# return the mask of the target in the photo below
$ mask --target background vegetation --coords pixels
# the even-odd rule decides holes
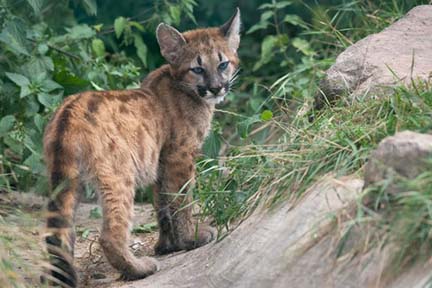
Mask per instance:
[[[44,195],[48,192],[42,154],[42,136],[45,125],[64,97],[80,91],[136,88],[147,73],[163,63],[154,35],[155,26],[162,21],[174,25],[181,31],[201,26],[213,26],[222,24],[231,16],[237,6],[241,8],[243,27],[240,55],[242,68],[236,89],[218,109],[212,132],[204,145],[204,155],[198,162],[199,173],[195,195],[204,216],[211,216],[221,230],[252,210],[259,202],[274,203],[302,192],[317,178],[332,171],[338,175],[358,173],[365,162],[369,151],[384,137],[402,129],[429,131],[432,126],[431,116],[432,98],[430,87],[420,86],[414,91],[402,88],[394,94],[383,97],[378,101],[363,100],[349,105],[343,101],[319,111],[314,111],[312,102],[320,78],[342,50],[363,37],[381,30],[402,16],[414,6],[429,2],[417,0],[356,1],[350,0],[299,1],[251,0],[228,1],[170,0],[122,0],[0,0],[0,191],[29,191]],[[137,195],[138,200],[147,200],[146,191],[140,191]],[[419,210],[418,206],[413,205],[412,211]]]

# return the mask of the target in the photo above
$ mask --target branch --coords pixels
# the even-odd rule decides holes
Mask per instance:
[[[81,58],[69,52],[63,50],[57,47],[53,46],[49,44],[46,44],[49,48],[55,51],[65,55],[76,60],[81,61]],[[26,38],[29,41],[35,44],[38,42],[32,39]]]

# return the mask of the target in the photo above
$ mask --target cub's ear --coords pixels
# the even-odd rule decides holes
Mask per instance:
[[[178,60],[180,56],[182,49],[181,49],[186,43],[186,41],[182,34],[174,28],[164,23],[158,25],[156,30],[156,34],[162,56],[171,64],[178,64]]]
[[[239,46],[240,38],[240,29],[241,23],[240,16],[240,12],[239,8],[236,8],[236,11],[234,15],[224,24],[220,27],[221,32],[227,40],[230,48],[234,50],[237,50]]]

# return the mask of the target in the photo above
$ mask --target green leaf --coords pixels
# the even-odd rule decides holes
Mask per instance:
[[[21,87],[30,85],[30,83],[29,79],[24,76],[19,74],[6,72],[7,73],[5,73],[8,78],[16,84]]]
[[[244,120],[239,122],[237,126],[238,133],[240,137],[244,139],[248,137],[250,128],[254,123],[260,122],[260,119],[256,116],[252,117],[250,117]]]
[[[13,53],[18,55],[23,54],[30,57],[28,50],[28,42],[25,37],[26,33],[24,23],[20,20],[12,20],[7,22],[5,27],[0,34],[0,41],[4,43]]]
[[[43,117],[39,114],[35,114],[34,119],[34,123],[36,127],[40,133],[43,133],[45,121]]]
[[[100,32],[102,30],[103,24],[96,24],[98,25],[94,25],[93,28],[97,31],[95,32]]]
[[[269,110],[265,110],[261,113],[260,118],[260,119],[264,121],[268,121],[272,119],[273,117],[273,115],[272,111]]]
[[[145,30],[144,26],[139,23],[140,22],[133,21],[129,21],[129,25],[132,27],[134,27],[138,29],[139,31],[144,32]]]
[[[41,155],[40,155],[37,153],[33,153],[22,163],[25,165],[29,167],[32,171],[32,173],[38,174],[42,174],[44,171],[45,167],[43,164]]]
[[[88,39],[92,38],[96,35],[96,31],[86,24],[82,24],[78,25],[71,26],[73,27],[71,28],[66,28],[67,33],[62,35],[50,38],[49,42],[50,44],[59,45],[63,45],[64,47],[65,43],[63,42],[74,42],[73,45],[76,41],[77,40]],[[83,53],[84,51],[80,52]]]
[[[12,129],[15,123],[15,117],[12,115],[6,115],[8,116],[4,116],[0,121],[0,137],[2,137],[8,132]]]
[[[45,72],[47,71],[41,71],[40,73],[36,74],[31,74],[30,78],[31,78],[33,84],[34,81],[34,84],[38,84],[40,85],[46,78],[47,80],[48,74]]]
[[[95,207],[90,210],[90,215],[88,216],[92,219],[98,219],[102,218],[102,211],[100,207]]]
[[[263,103],[263,102],[262,98],[256,97],[250,97],[248,103],[252,110],[258,112],[260,109],[261,111],[261,107]]]
[[[59,45],[65,45],[65,42],[74,42],[71,44],[74,44],[77,40],[88,39],[94,37],[96,33],[95,30],[86,24],[83,24],[79,25],[75,25],[71,27],[73,28],[66,28],[67,33],[62,35],[50,38],[49,42],[50,44]]]
[[[97,5],[96,0],[83,0],[82,3],[85,10],[88,15],[97,15]]]
[[[255,71],[257,70],[264,65],[271,61],[273,54],[273,49],[278,40],[277,36],[271,35],[270,35],[265,37],[261,45],[261,57],[259,61],[254,65],[253,70]]]
[[[286,7],[292,4],[292,1],[282,1],[276,2],[276,1],[273,3],[266,3],[259,6],[258,9],[281,9]]]
[[[38,113],[40,108],[40,105],[37,100],[36,97],[28,97],[24,102],[25,102],[24,108],[26,118],[27,117],[31,117]]]
[[[44,55],[48,52],[49,48],[48,45],[47,45],[43,43],[41,44],[39,44],[37,48],[38,52],[40,55]]]
[[[297,48],[297,50],[301,51],[304,55],[308,56],[312,56],[315,55],[315,52],[311,49],[309,44],[306,40],[299,38],[294,38],[292,42],[293,47]]]
[[[43,5],[43,0],[27,0],[28,4],[32,7],[36,15],[39,15],[41,11],[41,9]]]
[[[41,84],[41,90],[45,92],[49,92],[53,91],[57,89],[63,89],[63,87],[54,81],[50,79],[44,79],[42,83]]]
[[[119,39],[122,34],[127,25],[127,19],[123,17],[119,17],[115,19],[114,24],[114,28],[117,39],[118,37]]]
[[[181,11],[179,7],[174,5],[171,5],[169,8],[169,12],[174,24],[178,25],[180,23],[181,19]]]
[[[137,54],[144,66],[145,67],[147,67],[147,55],[148,49],[142,38],[139,34],[135,33],[134,34],[134,44],[137,50]]]
[[[4,143],[16,154],[20,157],[21,157],[24,149],[24,146],[21,141],[18,141],[15,133],[12,133],[15,131],[12,131],[8,134],[3,134],[4,138]]]
[[[14,73],[10,73],[6,72],[6,76],[17,85],[20,87],[20,98],[22,98],[31,94],[32,92],[30,89],[29,84],[30,86],[30,80],[26,77],[22,75]]]
[[[77,76],[71,72],[70,71],[62,70],[63,71],[58,71],[54,76],[54,80],[58,83],[63,86],[65,90],[65,94],[71,94],[75,93],[84,89],[89,89],[90,83],[89,81],[81,78]]]
[[[96,56],[99,57],[103,57],[105,54],[105,47],[104,43],[101,39],[97,39],[97,38],[92,40],[92,49]]]
[[[96,89],[98,91],[103,91],[106,90],[94,82],[92,81],[90,81],[90,82],[94,89]]]
[[[38,57],[32,57],[30,61],[26,64],[23,66],[24,70],[28,72],[27,73],[28,75],[33,76],[33,79],[37,77],[35,75],[47,74],[48,71],[54,71],[54,64],[51,58],[47,56],[40,56]]]
[[[304,21],[297,15],[286,15],[283,20],[283,21],[291,24],[297,26],[299,26],[303,28],[308,28]]]
[[[61,94],[59,95],[54,95],[42,92],[37,94],[37,98],[39,102],[43,105],[48,108],[54,109],[60,102],[62,97],[61,98]]]
[[[31,94],[33,92],[31,91],[29,86],[22,86],[20,92],[20,98],[23,98]]]
[[[52,107],[52,100],[50,95],[46,93],[38,93],[37,98],[40,103],[46,107]]]
[[[89,235],[91,230],[87,228],[87,229],[84,230],[81,235],[82,239],[87,239]]]
[[[211,131],[205,141],[203,147],[203,153],[209,157],[214,159],[218,157],[221,145],[221,142],[220,135],[214,131]]]
[[[132,232],[135,233],[150,233],[156,230],[157,230],[157,224],[156,222],[153,222],[149,223],[143,224],[133,227]]]
[[[277,9],[281,9],[291,5],[292,3],[292,1],[279,1],[281,2],[277,1],[279,2],[275,3],[275,8]]]
[[[95,36],[95,31],[90,27],[86,24],[79,24],[81,25],[76,25],[71,28],[67,28],[68,34],[65,36],[73,40],[87,39],[91,38]]]
[[[270,24],[271,23],[267,20],[270,19],[272,16],[273,18],[273,11],[267,11],[261,14],[261,16],[260,21],[256,24],[251,27],[246,33],[247,34],[253,33],[254,32],[260,30],[266,29]]]

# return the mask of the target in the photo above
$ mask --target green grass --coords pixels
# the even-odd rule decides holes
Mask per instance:
[[[356,173],[361,177],[363,167],[370,153],[384,137],[406,129],[422,132],[432,131],[432,91],[428,85],[419,83],[410,89],[403,87],[397,88],[392,95],[382,95],[377,99],[366,98],[362,100],[354,101],[340,100],[332,106],[325,107],[322,111],[311,111],[286,119],[281,116],[276,117],[266,123],[268,129],[274,132],[270,140],[274,144],[264,144],[232,145],[227,156],[219,158],[219,163],[208,159],[199,163],[199,173],[196,190],[206,216],[211,216],[219,226],[221,231],[240,217],[248,214],[260,203],[264,201],[269,205],[281,202],[291,197],[299,197],[311,184],[328,173],[333,173],[337,176],[347,175]]]
[[[262,103],[261,108],[273,110],[272,120],[266,121],[237,114],[235,106],[232,112],[222,113],[222,117],[231,117],[231,123],[237,123],[236,135],[227,137],[226,153],[221,157],[207,157],[198,163],[199,174],[195,190],[204,216],[211,216],[221,231],[248,214],[261,203],[270,206],[290,198],[299,196],[318,179],[328,173],[333,173],[337,176],[356,173],[360,174],[370,152],[385,137],[401,130],[410,129],[421,132],[425,132],[431,130],[431,88],[426,84],[412,83],[411,88],[401,87],[388,95],[380,95],[378,100],[364,99],[356,101],[344,98],[320,111],[312,111],[314,96],[317,90],[317,83],[340,51],[363,37],[381,30],[400,18],[415,5],[424,4],[425,1],[343,1],[337,5],[307,6],[312,18],[309,28],[300,34],[309,40],[310,48],[317,52],[313,56],[303,55],[300,61],[270,87],[263,87],[269,92],[269,97]],[[226,128],[232,133],[232,125]]]
[[[376,184],[368,188],[365,194],[373,205],[361,206],[361,217],[362,221],[366,221],[377,231],[375,240],[373,239],[375,243],[387,243],[395,244],[393,252],[391,269],[396,272],[399,272],[408,265],[421,261],[430,260],[432,249],[431,241],[432,235],[432,162],[429,161],[428,169],[413,179],[408,179],[400,175]],[[399,190],[397,193],[392,193],[394,189],[388,189],[390,183]]]

